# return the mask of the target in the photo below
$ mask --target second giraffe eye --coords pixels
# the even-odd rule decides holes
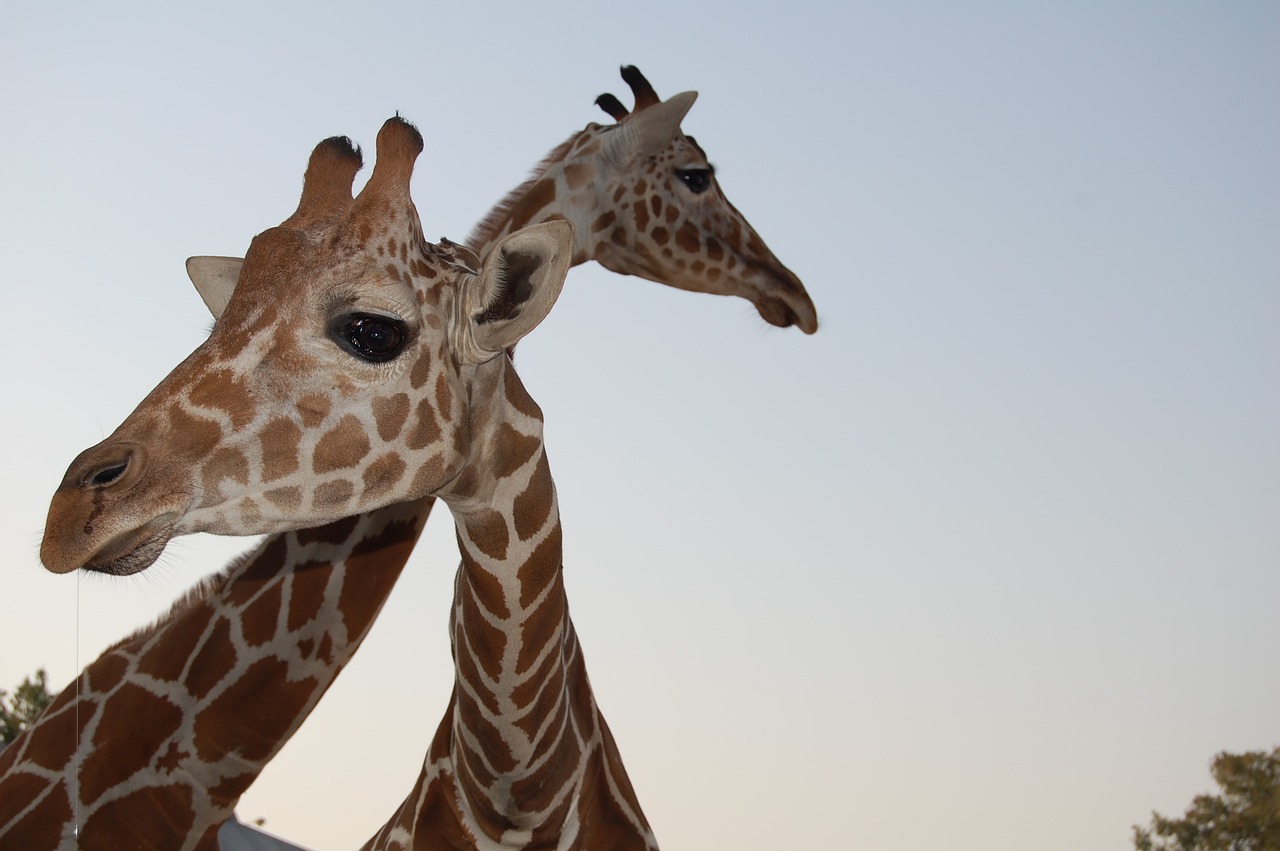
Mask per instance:
[[[696,194],[700,194],[708,189],[711,183],[711,171],[708,169],[681,169],[676,171],[676,174],[680,179],[690,190]]]
[[[397,319],[371,314],[357,313],[339,317],[331,327],[331,336],[343,348],[360,359],[374,363],[382,363],[393,359],[403,351],[408,339],[408,334],[404,323]]]

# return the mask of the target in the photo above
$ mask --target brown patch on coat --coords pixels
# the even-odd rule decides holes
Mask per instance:
[[[241,618],[241,629],[245,640],[250,646],[260,647],[275,637],[280,609],[282,602],[282,581],[276,581],[269,584],[263,593],[252,602],[244,611]]]
[[[485,616],[484,610],[478,594],[461,593],[460,598],[460,613],[462,628],[470,654],[474,654],[476,661],[483,669],[487,677],[493,680],[498,679],[501,673],[501,663],[507,641],[506,635],[499,629],[491,625]],[[475,583],[478,578],[476,568],[469,568],[466,576],[458,581]]]
[[[612,210],[608,210],[595,219],[591,225],[592,232],[601,232],[611,227],[616,219],[616,213]]]
[[[556,627],[567,619],[567,608],[563,585],[562,572],[557,569],[553,587],[536,609],[528,615],[521,625],[521,646],[516,671],[518,675],[523,675],[532,667],[556,632]]]
[[[436,385],[435,391],[437,410],[444,416],[449,417],[452,406],[453,393],[445,374],[443,372],[438,375]]]
[[[506,557],[509,544],[509,533],[506,520],[499,512],[487,509],[467,516],[465,521],[466,537],[489,559],[500,560]]]
[[[329,414],[332,404],[328,397],[320,394],[306,394],[296,402],[295,406],[306,428],[317,428]]]
[[[324,605],[327,588],[335,569],[333,562],[307,562],[296,566],[291,575],[291,591],[285,627],[289,633],[295,633],[311,622]]]
[[[525,466],[542,445],[541,439],[536,436],[526,436],[517,431],[510,424],[502,423],[492,459],[495,476],[499,479],[504,479],[513,475]]]
[[[432,365],[432,356],[426,351],[422,351],[415,362],[410,373],[410,379],[411,387],[416,390],[422,387],[426,382],[430,376]]]
[[[544,453],[539,460],[528,487],[514,500],[513,517],[516,531],[521,540],[529,540],[543,527],[551,513],[554,491],[546,456]]]
[[[125,683],[106,703],[101,713],[92,749],[82,766],[79,777],[81,795],[84,800],[94,801],[118,783],[121,777],[128,777],[146,768],[152,760],[154,741],[162,741],[177,730],[183,719],[183,712],[177,705],[132,683]]]
[[[321,437],[313,451],[312,468],[315,473],[322,474],[341,469],[347,469],[357,466],[370,452],[370,442],[364,426],[356,416],[349,414],[341,418],[335,426]]]
[[[350,516],[333,521],[325,525],[299,530],[293,533],[300,546],[306,546],[311,544],[330,545],[340,545],[349,539],[360,520],[360,516]],[[283,548],[283,539],[279,538],[281,542]],[[283,562],[283,555],[279,560]]]
[[[153,787],[144,787],[108,801],[93,810],[79,827],[80,840],[76,847],[88,851],[94,847],[106,849],[107,845],[94,846],[93,839],[114,836],[121,839],[121,831],[126,829],[131,837],[144,837],[148,843],[157,843],[153,847],[179,847],[187,838],[194,824],[193,792],[186,785],[167,785],[163,793],[164,807],[156,805],[157,792]],[[127,846],[113,845],[119,849]]]
[[[643,233],[647,229],[649,220],[649,213],[647,205],[643,200],[633,203],[633,212],[636,232]]]
[[[208,706],[208,710],[197,716],[194,728],[194,742],[201,759],[218,760],[234,750],[244,760],[259,762],[268,758],[279,745],[285,734],[297,723],[300,709],[308,704],[317,684],[313,677],[290,680],[287,662],[274,658],[264,658],[255,662]],[[272,700],[261,700],[261,694],[272,693]]]
[[[529,187],[523,196],[518,206],[512,209],[510,216],[511,222],[510,227],[511,231],[519,230],[533,220],[537,213],[554,201],[556,194],[554,180],[543,178]]]
[[[719,241],[711,236],[705,238],[705,248],[708,259],[712,262],[718,262],[723,259],[725,253],[723,247]]]
[[[357,543],[347,561],[347,576],[342,588],[339,604],[345,624],[347,641],[353,645],[358,642],[371,626],[396,579],[406,563],[422,528],[410,522],[394,522]],[[326,645],[321,651],[328,653],[332,650]]]
[[[217,685],[221,683],[234,667],[238,655],[231,638],[230,624],[225,617],[218,616],[214,621],[211,629],[206,631],[202,645],[189,666],[186,682],[187,689],[194,698],[202,699]]]
[[[89,690],[98,693],[105,693],[122,681],[128,670],[128,661],[120,655],[113,653],[97,661],[87,672],[89,676],[87,685]]]
[[[364,488],[362,498],[366,500],[378,500],[402,479],[407,468],[405,463],[396,453],[387,453],[374,460],[364,472],[362,476]]]
[[[354,486],[351,481],[344,479],[337,479],[323,483],[315,489],[313,500],[313,506],[322,509],[333,510],[348,503],[354,494]]]
[[[206,631],[212,617],[212,611],[204,606],[196,606],[188,610],[175,620],[165,625],[164,640],[152,643],[142,655],[137,665],[137,672],[167,682],[177,681]]]
[[[227,597],[230,604],[236,606],[243,606],[257,593],[263,583],[272,581],[278,574],[281,566],[287,563],[289,549],[284,536],[270,536],[257,552],[251,556],[248,565],[240,570],[238,580],[231,584]]]
[[[520,606],[526,609],[550,584],[559,580],[562,573],[562,526],[556,525],[520,567],[517,576],[520,583]],[[558,592],[553,592],[552,596],[558,593],[563,597],[563,588]]]
[[[372,410],[380,438],[385,441],[392,441],[400,432],[409,413],[409,396],[403,392],[387,398],[378,398],[373,401]]]
[[[212,420],[192,416],[175,403],[168,408],[168,418],[170,429],[170,440],[178,450],[177,455],[182,458],[197,459],[206,457],[222,441],[222,428]]]
[[[210,370],[202,375],[191,387],[188,393],[188,397],[191,403],[198,407],[210,408],[225,412],[230,419],[234,429],[242,429],[252,420],[256,408],[246,382],[229,369],[224,368]]]
[[[593,178],[596,172],[595,167],[581,163],[573,163],[566,166],[563,170],[568,188],[572,190],[577,190],[588,184]]]
[[[422,399],[417,403],[413,424],[409,432],[405,437],[405,445],[412,450],[421,449],[439,440],[442,434],[429,399]]]
[[[283,514],[295,514],[302,505],[302,490],[295,485],[267,490],[262,496]]]
[[[675,234],[676,244],[685,252],[691,254],[699,253],[701,249],[701,237],[697,227],[691,222],[685,222]]]
[[[220,492],[220,484],[225,478],[241,485],[247,484],[249,475],[248,461],[242,452],[233,448],[225,447],[215,451],[202,470],[203,483],[206,490],[215,493]]]
[[[5,833],[6,847],[16,849],[57,849],[65,837],[60,834],[64,826],[71,824],[73,815],[65,788],[58,788],[49,793],[49,783],[46,779],[14,772],[0,775],[0,825],[11,826]],[[13,822],[19,813],[23,813],[22,821]],[[0,768],[8,768],[0,759]]]
[[[266,423],[260,435],[260,440],[262,451],[262,478],[264,482],[270,482],[295,472],[299,467],[299,448],[302,435],[301,429],[291,419],[279,418]]]

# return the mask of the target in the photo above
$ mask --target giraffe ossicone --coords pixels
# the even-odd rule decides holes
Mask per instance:
[[[374,172],[357,197],[350,193],[362,157],[345,137],[322,141],[311,156],[298,209],[286,222],[255,237],[228,300],[208,339],[166,377],[108,438],[73,461],[52,500],[40,557],[54,573],[86,567],[109,573],[130,574],[149,567],[172,536],[198,531],[247,536],[312,526],[425,496],[456,475],[470,449],[469,381],[542,320],[556,299],[571,260],[572,228],[562,221],[532,226],[506,237],[482,263],[461,245],[426,243],[408,188],[413,164],[423,145],[417,130],[394,118],[379,131]]]

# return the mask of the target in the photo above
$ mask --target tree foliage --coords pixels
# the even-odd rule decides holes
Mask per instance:
[[[1182,818],[1168,818],[1153,812],[1150,827],[1134,826],[1133,840],[1136,851],[1280,851],[1280,746],[1269,753],[1260,751],[1238,754],[1220,753],[1212,760],[1212,776],[1222,791],[1218,795],[1205,794],[1196,796]]]
[[[34,677],[26,677],[20,685],[15,688],[12,695],[0,688],[0,744],[6,744],[14,740],[52,701],[54,696],[47,689],[47,673],[43,668],[36,671]]]

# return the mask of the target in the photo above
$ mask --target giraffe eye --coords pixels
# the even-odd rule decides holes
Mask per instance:
[[[408,337],[405,325],[401,320],[372,314],[356,313],[337,318],[331,328],[331,337],[343,348],[360,359],[373,363],[381,363],[391,360],[401,353],[405,347]]]
[[[711,169],[679,169],[675,173],[680,179],[690,190],[696,194],[700,194],[709,188],[711,181]]]

